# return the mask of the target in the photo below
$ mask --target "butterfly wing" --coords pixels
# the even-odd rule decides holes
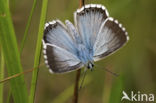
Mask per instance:
[[[72,34],[71,36],[67,29],[65,25],[60,21],[58,20],[56,20],[45,24],[44,36],[43,39],[45,43],[53,44],[62,48],[63,48],[68,51],[74,54],[75,54],[76,50],[75,43],[74,45]]]
[[[73,38],[71,34],[67,28],[64,25],[61,21],[57,20],[55,21],[51,21],[53,22],[46,23],[45,28],[43,40],[44,54],[45,62],[50,69],[51,72],[56,73],[60,73],[69,72],[73,70],[75,70],[83,66],[81,62],[76,56],[77,49]]]
[[[75,24],[83,41],[87,48],[92,49],[93,47],[94,42],[102,23],[105,21],[109,14],[108,13],[104,6],[97,4],[89,4],[87,5],[86,5],[79,9],[74,13],[74,16]]]
[[[110,18],[107,18],[105,22],[101,25],[98,35],[97,35],[95,43],[93,49],[94,47],[94,61],[97,61],[105,57],[115,51],[122,47],[129,39],[127,31],[126,33],[124,26],[123,28],[122,25],[117,22],[119,21],[112,19],[114,18],[108,17]]]
[[[77,69],[81,68],[83,65],[77,57],[71,53],[64,49],[55,45],[47,43],[48,44],[44,44],[44,54],[45,62],[47,66],[50,70],[49,71],[53,73],[61,73],[70,72]]]

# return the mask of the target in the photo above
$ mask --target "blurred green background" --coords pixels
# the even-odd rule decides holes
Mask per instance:
[[[103,60],[96,63],[94,71],[88,71],[85,80],[83,87],[79,93],[79,103],[120,103],[121,101],[122,93],[123,89],[129,96],[131,91],[145,93],[150,94],[148,93],[156,94],[156,30],[156,0],[86,0],[86,4],[91,3],[103,4],[108,9],[110,16],[120,21],[129,33],[130,39],[126,46],[120,49],[119,51]],[[71,87],[75,81],[75,76],[76,72],[58,75],[54,74],[50,74],[48,70],[45,65],[40,68],[37,86],[36,96],[35,103],[52,103],[62,101],[66,103],[71,103],[73,90]],[[39,24],[40,14],[41,5],[42,1],[38,0],[35,10],[26,42],[23,52],[21,56],[24,71],[33,67],[38,28]],[[10,9],[12,13],[12,17],[14,24],[16,35],[18,40],[19,48],[22,39],[29,14],[32,7],[32,0],[11,0],[10,3]],[[73,12],[78,8],[79,4],[78,0],[49,0],[46,21],[50,21],[54,19],[59,19],[64,22],[67,18],[68,19],[73,22]],[[25,79],[27,82],[28,91],[30,89],[31,73],[25,75]],[[106,68],[120,75],[116,78],[115,76],[105,71],[104,68]],[[6,96],[4,100],[6,100],[8,93],[8,82],[5,85],[5,94]],[[45,63],[42,56],[41,62],[42,66]],[[124,100],[123,103],[128,103],[128,101]]]

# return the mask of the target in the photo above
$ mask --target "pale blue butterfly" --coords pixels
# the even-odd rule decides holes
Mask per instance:
[[[49,69],[51,73],[63,73],[68,72],[82,68],[84,66],[89,69],[92,69],[94,65],[94,62],[102,59],[120,48],[129,40],[128,33],[126,32],[124,27],[116,20],[115,20],[111,17],[109,17],[109,15],[105,7],[99,4],[88,4],[79,9],[75,12],[74,13],[74,18],[75,26],[68,20],[65,21],[66,25],[64,25],[61,21],[57,20],[55,20],[51,22],[45,24],[45,28],[43,40],[43,50],[44,54],[45,62]]]

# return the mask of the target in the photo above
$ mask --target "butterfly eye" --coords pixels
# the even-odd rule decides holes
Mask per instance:
[[[94,64],[90,62],[89,62],[87,66],[88,69],[92,69],[94,66]]]

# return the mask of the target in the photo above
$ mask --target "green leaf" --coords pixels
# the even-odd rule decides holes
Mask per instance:
[[[38,36],[36,49],[35,53],[34,68],[38,67],[39,65],[40,58],[41,46],[43,35],[45,20],[46,16],[46,12],[47,8],[48,0],[42,0],[42,5],[41,14],[39,27]],[[36,85],[38,73],[38,69],[35,69],[33,72],[31,86],[30,94],[29,99],[29,103],[33,103],[34,101],[35,95]]]
[[[19,51],[18,53],[17,43],[13,26],[11,18],[9,9],[8,2],[7,0],[0,0],[0,41],[4,55],[4,57],[8,73],[9,76],[19,73],[23,72],[20,60]],[[23,75],[20,76],[16,78],[14,78],[10,80],[10,84],[13,97],[15,103],[27,103],[28,96],[27,94],[27,90]]]

